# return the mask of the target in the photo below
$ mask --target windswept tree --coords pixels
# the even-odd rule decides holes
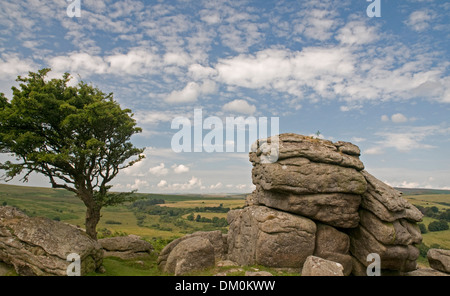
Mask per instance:
[[[120,170],[130,166],[144,158],[142,149],[136,148],[130,141],[131,136],[142,131],[136,124],[130,109],[121,109],[120,105],[113,99],[113,93],[106,94],[91,85],[81,82],[76,86],[69,86],[70,75],[66,72],[61,79],[45,79],[50,69],[46,68],[34,73],[30,71],[27,77],[18,76],[19,88],[12,87],[13,97],[10,102],[0,93],[0,152],[9,154],[16,159],[0,163],[0,169],[4,170],[3,180],[8,181],[19,175],[25,183],[33,172],[45,175],[49,180],[53,188],[62,188],[75,193],[83,202],[87,208],[85,220],[86,233],[95,240],[97,236],[96,227],[100,219],[100,212],[103,207],[122,203],[132,198],[132,193],[117,193],[109,192],[110,182],[116,177]]]

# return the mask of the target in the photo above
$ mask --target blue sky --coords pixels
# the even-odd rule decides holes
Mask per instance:
[[[133,137],[133,144],[145,148],[146,159],[121,173],[114,181],[115,190],[137,189],[141,192],[201,192],[205,193],[250,192],[253,188],[248,153],[175,153],[171,148],[171,139],[178,130],[171,128],[171,122],[177,115],[193,119],[195,109],[202,109],[204,117],[279,117],[279,133],[289,132],[310,135],[320,131],[321,137],[334,141],[349,141],[361,147],[363,162],[370,173],[393,186],[450,189],[450,91],[449,26],[450,2],[426,0],[381,1],[381,17],[369,17],[365,10],[372,3],[364,0],[308,1],[118,1],[80,0],[81,17],[69,17],[65,11],[72,1],[58,0],[41,1],[37,0],[19,1],[4,0],[0,4],[0,90],[10,99],[16,76],[45,67],[53,68],[50,77],[60,77],[65,72],[72,73],[74,85],[80,80],[90,82],[105,92],[112,92],[122,107],[131,108],[143,133]],[[48,180],[35,175],[27,185],[48,186]]]

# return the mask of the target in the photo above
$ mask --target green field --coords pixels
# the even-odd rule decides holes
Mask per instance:
[[[438,208],[440,212],[450,209],[450,194],[425,194],[423,195],[405,195],[404,197],[412,204],[416,206],[429,207],[434,207]],[[442,231],[429,232],[422,234],[423,239],[423,243],[428,246],[438,245],[443,248],[450,249],[450,229]],[[424,217],[422,222],[427,228],[430,223],[438,220],[433,218],[428,217]]]
[[[40,216],[84,227],[85,205],[72,193],[62,189],[41,188],[0,184],[0,205],[5,204],[17,207],[30,216]],[[168,219],[163,219],[158,215],[145,215],[143,222],[139,225],[136,213],[128,208],[131,203],[127,204],[104,208],[101,213],[102,217],[97,227],[100,237],[107,235],[118,235],[135,234],[149,240],[157,239],[173,239],[198,230],[211,230],[215,229],[208,223],[204,223],[186,220],[187,213],[182,218],[187,226],[183,227],[178,226]],[[164,199],[166,203],[157,206],[173,208],[192,209],[192,212],[210,218],[216,216],[220,218],[226,217],[225,213],[196,212],[195,207],[216,207],[222,204],[225,207],[232,208],[243,207],[245,200],[243,195],[172,195],[150,194],[137,194],[139,199]]]
[[[100,222],[97,228],[100,237],[133,234],[138,235],[154,244],[156,250],[160,251],[169,241],[186,234],[201,230],[206,231],[220,229],[225,232],[228,227],[217,227],[211,223],[192,221],[187,220],[190,214],[198,215],[208,219],[219,218],[226,218],[226,210],[243,207],[245,200],[245,195],[173,195],[151,194],[137,194],[138,200],[147,201],[157,199],[164,200],[164,203],[147,206],[140,208],[132,207],[132,202],[118,206],[103,208]],[[65,190],[57,189],[19,186],[0,184],[0,205],[6,204],[20,209],[30,216],[42,216],[84,227],[85,206],[74,194]],[[126,261],[115,258],[105,258],[104,264],[107,270],[106,275],[163,275],[156,268],[156,255],[151,258],[143,261],[138,264],[133,261]],[[416,195],[414,191],[410,191],[403,196],[415,206],[426,207],[436,207],[439,213],[444,212],[450,208],[450,195],[443,192],[434,192],[426,191]],[[450,230],[428,232],[423,234],[423,248],[436,247],[450,249]],[[437,219],[425,216],[422,222],[427,228],[429,224]],[[427,260],[421,256],[418,261],[420,265],[427,266]],[[218,271],[216,269],[204,272],[211,275]],[[154,215],[155,210],[164,212]],[[222,207],[223,211],[214,212]]]

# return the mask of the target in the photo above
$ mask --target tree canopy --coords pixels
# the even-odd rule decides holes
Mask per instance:
[[[0,152],[9,154],[15,157],[15,161],[10,160],[0,164],[5,173],[2,178],[8,181],[20,175],[23,181],[27,181],[32,172],[40,173],[48,177],[53,188],[64,188],[77,194],[87,207],[86,230],[91,237],[96,237],[95,227],[100,217],[100,209],[104,206],[114,205],[129,199],[129,194],[109,193],[109,182],[115,178],[120,170],[130,166],[144,158],[142,154],[143,150],[136,147],[130,142],[131,136],[142,131],[136,124],[130,109],[123,109],[113,98],[113,93],[105,94],[97,88],[82,81],[76,86],[69,86],[70,74],[66,72],[61,79],[45,79],[50,69],[46,68],[34,73],[30,71],[27,77],[18,76],[19,88],[13,87],[13,99],[9,102],[4,95],[0,93]]]

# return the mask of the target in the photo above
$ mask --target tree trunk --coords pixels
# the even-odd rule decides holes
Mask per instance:
[[[95,240],[97,240],[97,236],[96,227],[100,219],[100,212],[101,208],[96,205],[92,205],[94,206],[87,206],[86,217],[85,224],[86,228],[86,232],[89,236]]]

